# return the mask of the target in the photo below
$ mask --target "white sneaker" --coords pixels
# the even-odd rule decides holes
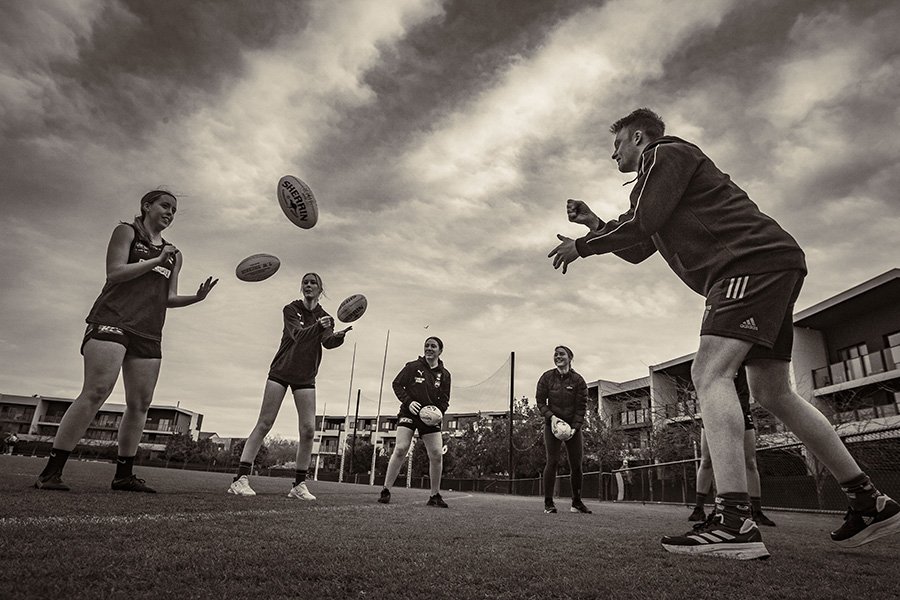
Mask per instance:
[[[302,482],[292,488],[288,494],[288,498],[293,498],[311,501],[316,500],[316,497],[310,493],[306,485],[306,482]]]
[[[243,475],[232,483],[226,493],[242,496],[255,496],[256,492],[250,487],[249,481],[247,476]]]

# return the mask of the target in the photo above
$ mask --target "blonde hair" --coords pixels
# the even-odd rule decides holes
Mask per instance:
[[[322,279],[318,273],[312,272],[308,272],[301,277],[301,294],[302,292],[302,283],[305,278],[310,275],[315,278],[320,291],[319,292],[319,296],[324,295],[324,288]]]
[[[163,196],[169,196],[174,199],[177,200],[173,193],[165,190],[156,189],[147,193],[140,199],[140,214],[136,215],[131,225],[135,228],[139,240],[151,245],[151,237],[143,221],[146,214],[144,206],[147,202],[151,204]],[[129,224],[123,221],[122,224]]]

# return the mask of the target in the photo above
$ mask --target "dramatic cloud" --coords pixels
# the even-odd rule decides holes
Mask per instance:
[[[373,413],[379,394],[385,337],[391,330],[382,411],[397,410],[389,382],[432,333],[446,341],[444,358],[458,388],[453,410],[502,409],[507,399],[505,363],[516,352],[515,394],[531,396],[539,373],[551,367],[552,346],[562,342],[576,350],[576,368],[588,379],[626,380],[645,375],[648,366],[694,351],[703,301],[680,283],[657,255],[636,267],[610,256],[577,261],[563,277],[546,258],[560,234],[576,238],[583,230],[565,221],[565,198],[583,198],[603,217],[615,217],[628,206],[626,179],[612,164],[609,123],[638,106],[649,106],[664,115],[669,132],[697,143],[804,246],[811,268],[800,309],[896,266],[900,144],[891,133],[899,123],[898,6],[873,0],[781,2],[611,0],[607,2],[427,0],[320,2],[101,2],[82,1],[0,4],[0,151],[6,168],[0,178],[5,219],[0,237],[3,327],[0,333],[0,392],[74,397],[81,387],[80,343],[84,316],[102,286],[106,243],[116,222],[131,219],[145,190],[165,185],[179,196],[178,218],[166,235],[185,255],[179,288],[188,294],[210,273],[222,279],[206,303],[169,312],[164,339],[165,359],[155,401],[205,413],[204,427],[221,435],[246,435],[256,416],[267,369],[281,334],[281,307],[296,296],[301,274],[314,270],[324,277],[329,312],[350,293],[366,293],[370,308],[340,349],[327,351],[318,378],[318,412],[342,413],[359,387],[364,412]],[[286,222],[275,201],[275,182],[289,172],[310,183],[320,202],[321,222],[308,232]],[[231,275],[238,260],[257,252],[271,252],[282,259],[281,271],[265,283],[242,283]],[[286,406],[274,432],[294,437],[297,419]]]

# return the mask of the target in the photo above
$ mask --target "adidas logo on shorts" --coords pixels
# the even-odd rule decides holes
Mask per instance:
[[[751,317],[740,324],[740,328],[749,330],[758,331],[758,328],[754,318]]]

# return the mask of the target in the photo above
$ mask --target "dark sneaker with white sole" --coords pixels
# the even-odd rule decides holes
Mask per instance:
[[[582,501],[576,501],[571,504],[570,512],[577,513],[588,514],[592,514],[592,511],[586,507]]]
[[[543,512],[546,514],[555,514],[558,512],[557,509],[552,501],[548,502],[545,501],[544,510]]]
[[[844,523],[839,529],[831,533],[831,539],[840,546],[849,548],[857,547],[883,537],[900,531],[900,505],[888,496],[882,494],[876,497],[876,505],[874,510],[864,512],[848,509]]]
[[[714,513],[705,522],[694,525],[693,529],[682,536],[664,536],[661,541],[663,548],[669,552],[701,556],[708,556],[740,560],[767,559],[770,555],[763,542],[758,526],[750,519],[744,519],[739,529],[725,526],[723,515]]]

